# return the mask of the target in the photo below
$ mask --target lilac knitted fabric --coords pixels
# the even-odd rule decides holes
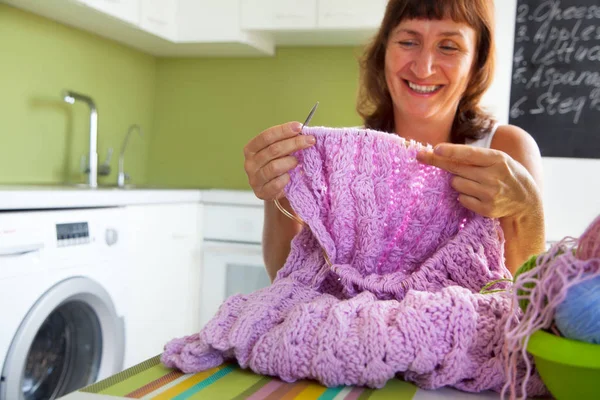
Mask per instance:
[[[490,281],[511,277],[503,262],[503,238],[498,221],[478,216],[461,206],[450,184],[451,175],[437,168],[421,164],[415,158],[419,145],[389,134],[368,130],[320,128],[305,128],[304,133],[316,136],[316,145],[297,154],[299,165],[291,173],[291,181],[284,191],[294,210],[307,226],[293,239],[289,257],[272,285],[248,295],[233,295],[222,304],[216,316],[197,334],[170,341],[162,356],[163,364],[189,373],[209,369],[235,357],[243,368],[249,367],[259,374],[279,376],[282,380],[314,379],[328,386],[349,385],[380,387],[398,374],[424,388],[451,386],[468,391],[501,390],[505,381],[502,356],[503,330],[510,308],[510,299],[506,293],[479,294],[480,289]],[[538,376],[529,379],[529,395],[545,393]],[[506,282],[496,286],[506,288]]]

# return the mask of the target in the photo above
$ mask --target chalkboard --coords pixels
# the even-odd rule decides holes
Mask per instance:
[[[510,107],[510,123],[518,126],[529,132],[536,140],[544,157],[600,158],[600,0],[518,0],[516,16]],[[503,27],[497,27],[500,33]]]

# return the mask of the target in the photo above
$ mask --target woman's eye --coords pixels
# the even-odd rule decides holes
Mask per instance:
[[[440,45],[440,48],[445,51],[450,52],[458,51],[460,49],[454,44],[448,43],[444,43]]]
[[[404,47],[412,47],[416,45],[417,44],[413,41],[398,41],[398,44]]]

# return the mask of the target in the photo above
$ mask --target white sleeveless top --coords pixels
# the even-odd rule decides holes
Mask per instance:
[[[500,125],[499,123],[495,123],[492,129],[488,135],[480,139],[465,143],[468,145],[481,148],[490,148],[493,137],[497,130]],[[354,127],[350,127],[350,129],[365,129],[364,126],[352,126]]]
[[[497,130],[499,126],[499,123],[495,123],[490,133],[484,137],[480,139],[472,141],[473,142],[467,142],[467,144],[475,147],[484,148],[490,148],[493,137]]]

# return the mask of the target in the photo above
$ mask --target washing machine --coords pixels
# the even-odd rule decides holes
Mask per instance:
[[[106,208],[7,212],[0,213],[0,400],[43,400],[54,399],[122,370],[126,355],[125,328],[128,305],[127,280],[123,278],[126,267],[126,220],[123,207]]]

